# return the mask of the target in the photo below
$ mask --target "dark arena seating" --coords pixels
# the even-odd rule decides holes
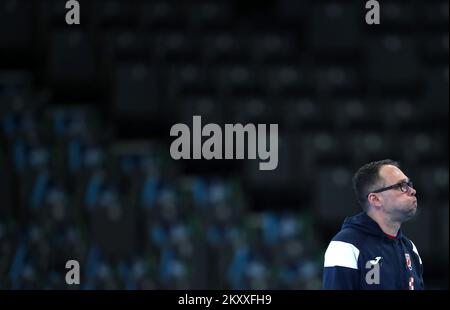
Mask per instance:
[[[366,162],[388,158],[398,160],[416,187],[419,206],[416,216],[402,227],[415,243],[423,260],[426,289],[448,289],[448,105],[449,68],[448,57],[448,1],[380,1],[383,9],[381,25],[366,25],[364,1],[273,0],[269,1],[207,0],[180,1],[170,0],[80,0],[81,24],[66,25],[64,0],[1,0],[0,9],[0,289],[73,289],[65,283],[66,261],[77,260],[81,267],[81,282],[77,289],[294,289],[298,290],[321,289],[324,251],[346,217],[360,212],[351,187],[353,173]],[[259,170],[260,159],[174,160],[168,150],[175,137],[169,136],[172,125],[182,122],[192,129],[193,115],[201,115],[203,124],[278,124],[278,164],[275,170]]]

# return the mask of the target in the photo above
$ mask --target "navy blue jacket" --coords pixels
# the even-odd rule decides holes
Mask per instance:
[[[323,280],[323,289],[350,290],[406,290],[410,289],[419,290],[425,289],[422,276],[423,272],[422,262],[416,247],[409,239],[405,237],[400,229],[396,237],[390,237],[383,232],[377,223],[363,212],[345,220],[341,230],[331,241],[325,253]]]

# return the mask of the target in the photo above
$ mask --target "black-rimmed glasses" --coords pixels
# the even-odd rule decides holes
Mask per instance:
[[[413,189],[413,182],[411,181],[403,181],[396,184],[378,189],[370,192],[373,193],[378,193],[392,189],[400,189],[401,192],[407,192],[409,188]]]

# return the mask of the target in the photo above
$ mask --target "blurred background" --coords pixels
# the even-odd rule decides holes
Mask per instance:
[[[400,161],[405,172],[414,181],[419,201],[417,216],[403,228],[417,246],[423,260],[425,285],[429,289],[448,289],[448,103],[448,25],[449,1],[381,1],[381,26],[365,24],[365,1],[301,1],[197,0],[191,1],[81,0],[81,25],[66,25],[65,0],[1,0],[0,11],[0,289],[320,289],[324,250],[346,217],[360,212],[351,189],[351,175],[365,162],[389,158]],[[279,123],[279,165],[275,171],[259,171],[258,160],[172,160],[169,151],[171,126],[181,121],[191,127],[193,115],[202,115],[202,123]],[[81,262],[81,286],[65,284],[65,262],[73,258]]]

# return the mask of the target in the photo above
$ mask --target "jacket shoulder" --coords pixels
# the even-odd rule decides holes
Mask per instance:
[[[364,240],[366,237],[364,234],[355,229],[349,227],[342,230],[334,236],[329,244],[325,254],[324,267],[344,267],[352,269],[359,269],[359,261],[360,255],[364,252],[363,248]]]
[[[403,236],[404,241],[407,246],[408,250],[413,251],[417,256],[419,260],[420,264],[422,264],[422,261],[418,250],[416,246],[413,242],[413,241],[408,238],[405,236]]]
[[[339,241],[349,243],[351,244],[360,250],[368,237],[368,235],[361,231],[354,228],[349,227],[343,229],[339,232],[333,237],[332,241]]]

